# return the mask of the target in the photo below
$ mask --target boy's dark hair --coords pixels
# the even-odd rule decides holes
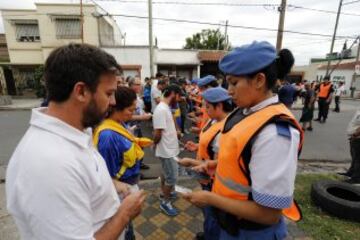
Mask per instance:
[[[164,98],[165,96],[165,98],[170,96],[173,93],[178,94],[180,95],[182,91],[181,92],[181,88],[177,85],[173,84],[168,86],[162,91]]]
[[[115,94],[116,105],[112,108],[113,111],[111,112],[117,111],[121,111],[131,106],[137,98],[135,91],[127,87],[123,86],[119,86],[116,91]]]
[[[157,72],[155,76],[157,79],[160,78],[164,76],[162,73],[158,72],[158,74]]]
[[[107,73],[111,73],[115,74],[121,72],[121,68],[114,58],[114,57],[99,48],[86,44],[75,44],[73,43],[68,45],[60,47],[51,52],[45,63],[44,77],[49,101],[62,102],[66,101],[69,97],[76,83],[80,82],[84,82],[90,90],[90,91],[95,92],[100,80],[100,75]]]

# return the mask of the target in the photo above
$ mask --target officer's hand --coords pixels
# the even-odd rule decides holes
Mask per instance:
[[[190,151],[197,151],[198,149],[198,144],[197,144],[192,141],[189,141],[184,145],[185,149],[186,149]]]
[[[192,166],[192,160],[194,159],[188,158],[181,158],[183,159],[179,159],[178,163],[182,166],[187,167]]]
[[[212,194],[208,191],[198,191],[190,193],[182,194],[181,194],[185,200],[186,200],[195,205],[199,207],[204,207],[208,205],[208,202],[209,196]]]
[[[192,168],[192,170],[196,171],[197,172],[203,173],[207,173],[209,169],[208,162],[205,162],[201,164]]]
[[[144,121],[149,120],[152,118],[152,114],[150,113],[146,113],[142,115],[142,118]]]
[[[139,215],[141,212],[143,204],[145,200],[146,196],[145,192],[142,190],[139,191],[134,193],[132,193],[125,198],[121,203],[119,210],[119,211],[124,213],[129,219],[132,219]]]

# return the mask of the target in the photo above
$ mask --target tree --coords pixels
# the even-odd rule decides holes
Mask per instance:
[[[192,37],[185,38],[186,44],[183,49],[197,49],[220,50],[224,50],[225,48],[225,36],[221,33],[219,29],[213,30],[215,29],[203,29],[200,33],[196,33],[192,35]],[[229,43],[228,46],[230,45]]]

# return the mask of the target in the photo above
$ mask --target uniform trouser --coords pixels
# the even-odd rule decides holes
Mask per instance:
[[[329,104],[325,98],[319,98],[318,103],[319,112],[318,113],[318,119],[321,120],[321,119],[326,120],[328,115],[329,108]]]
[[[350,149],[352,160],[350,168],[348,171],[349,176],[354,179],[359,179],[360,181],[360,138],[351,138],[350,141]]]
[[[205,240],[220,240],[220,227],[217,222],[217,221],[214,217],[214,216],[212,208],[213,207],[207,206],[203,208],[204,222],[203,229],[204,227],[204,234]],[[206,184],[208,185],[202,184],[201,185],[203,190],[210,191],[211,191],[211,184]]]
[[[335,107],[334,111],[339,112],[340,112],[340,96],[335,96]]]
[[[282,240],[286,238],[287,234],[286,224],[285,223],[283,218],[281,218],[280,222],[277,224],[267,228],[260,230],[248,230],[240,229],[238,234],[236,235],[238,236],[233,236],[227,233],[225,230],[221,229],[220,235],[220,239],[223,240]]]

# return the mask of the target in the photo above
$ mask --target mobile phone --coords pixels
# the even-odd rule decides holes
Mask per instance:
[[[190,189],[182,186],[176,185],[175,186],[175,190],[176,192],[186,194],[186,193],[190,193],[193,191]]]

